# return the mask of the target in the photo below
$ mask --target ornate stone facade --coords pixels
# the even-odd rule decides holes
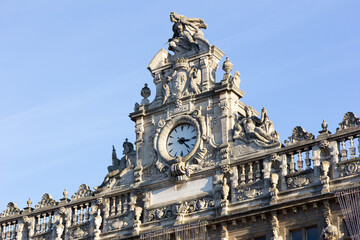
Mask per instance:
[[[360,128],[359,119],[351,112],[346,113],[335,135],[329,132],[325,120],[321,125],[320,135],[316,137],[299,126],[295,127],[285,146],[280,143],[279,136],[265,108],[259,113],[252,107],[243,103],[241,99],[245,94],[240,88],[240,71],[232,72],[234,67],[228,56],[222,66],[224,73],[221,80],[214,77],[224,53],[205,39],[202,30],[208,28],[203,19],[189,18],[174,12],[169,15],[173,26],[173,35],[169,40],[169,51],[162,49],[154,56],[148,67],[156,89],[154,100],[150,102],[151,91],[146,84],[141,91],[142,98],[129,116],[135,123],[136,142],[132,144],[126,139],[123,145],[123,156],[119,159],[115,147],[112,153],[112,162],[102,183],[92,189],[85,184],[80,185],[79,190],[69,200],[66,188],[63,198],[57,201],[46,193],[33,210],[30,198],[24,211],[11,202],[0,217],[0,239],[174,239],[178,240],[193,239],[277,239],[347,239],[347,233],[339,205],[335,200],[335,193],[341,190],[360,187],[360,168],[359,147]]]

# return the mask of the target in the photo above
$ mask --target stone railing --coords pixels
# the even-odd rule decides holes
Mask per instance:
[[[145,234],[155,229],[162,229],[158,226],[172,225],[176,220],[181,224],[186,223],[187,215],[195,216],[218,215],[226,215],[236,212],[246,211],[272,205],[285,203],[292,200],[319,196],[360,185],[360,123],[350,124],[344,121],[334,135],[324,128],[316,138],[301,127],[296,127],[292,135],[283,147],[255,153],[233,159],[227,163],[205,169],[194,175],[196,179],[202,176],[213,180],[213,190],[207,195],[199,195],[188,201],[152,206],[148,205],[151,189],[159,188],[151,183],[143,183],[132,188],[121,188],[115,191],[101,192],[92,191],[87,185],[82,184],[77,192],[69,200],[65,189],[64,197],[58,202],[48,194],[44,194],[40,202],[33,209],[30,198],[27,207],[22,210],[13,203],[9,203],[6,210],[1,214],[0,223],[0,239],[100,239],[100,236],[123,238]],[[159,223],[165,221],[165,225]],[[151,187],[146,189],[147,184]]]

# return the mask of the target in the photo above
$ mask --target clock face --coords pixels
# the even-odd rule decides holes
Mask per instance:
[[[167,150],[170,156],[174,158],[178,156],[183,157],[189,154],[194,147],[197,139],[197,132],[196,128],[192,125],[188,123],[184,124],[182,124],[175,127],[170,133],[167,140]]]

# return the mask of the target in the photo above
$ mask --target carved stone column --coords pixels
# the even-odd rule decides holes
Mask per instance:
[[[288,172],[287,158],[286,154],[283,154],[279,156],[280,166],[281,171],[280,178],[281,190],[286,190],[287,188],[286,180],[285,176],[289,173]]]
[[[271,200],[270,204],[276,204],[277,202],[278,196],[278,192],[279,192],[277,188],[277,186],[279,178],[278,174],[274,173],[272,173],[271,176],[271,189],[270,187],[269,191],[271,198]]]
[[[154,79],[153,81],[156,86],[156,95],[154,101],[161,103],[163,98],[163,93],[162,86],[163,80],[162,82],[163,75],[159,72],[155,72],[153,73]]]
[[[102,221],[101,212],[100,207],[97,211],[97,214],[95,218],[94,219],[94,226],[95,224],[94,233],[94,240],[100,240],[100,236],[101,232],[100,228]]]
[[[312,158],[314,171],[313,182],[319,184],[321,181],[320,176],[321,178],[320,170],[321,166],[320,161],[320,153],[321,151],[319,147],[314,146],[312,149]]]
[[[326,193],[330,191],[329,186],[330,179],[328,175],[330,164],[328,161],[322,161],[321,166],[322,169],[321,182],[323,186],[322,187],[321,193]]]
[[[339,166],[338,167],[339,159],[339,149],[337,141],[330,141],[329,144],[331,158],[330,163],[331,168],[330,171],[330,177],[333,178],[338,178],[340,177]]]
[[[230,182],[231,190],[230,188],[231,195],[230,199],[231,203],[233,203],[237,201],[237,189],[239,180],[238,175],[238,171],[237,166],[232,166],[230,170]]]
[[[22,219],[18,221],[18,225],[16,231],[16,238],[17,240],[21,240],[23,239],[24,227],[25,223],[24,223],[23,219]],[[24,237],[26,237],[25,235]]]
[[[229,240],[229,235],[227,227],[227,223],[222,223],[221,226],[221,240]]]

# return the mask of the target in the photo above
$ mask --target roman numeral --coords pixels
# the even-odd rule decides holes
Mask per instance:
[[[194,136],[193,135],[192,139],[196,139],[198,137]]]
[[[183,157],[183,151],[181,151],[181,157]]]
[[[184,125],[181,125],[181,131],[183,131]]]
[[[168,146],[170,146],[174,143],[168,143]]]

